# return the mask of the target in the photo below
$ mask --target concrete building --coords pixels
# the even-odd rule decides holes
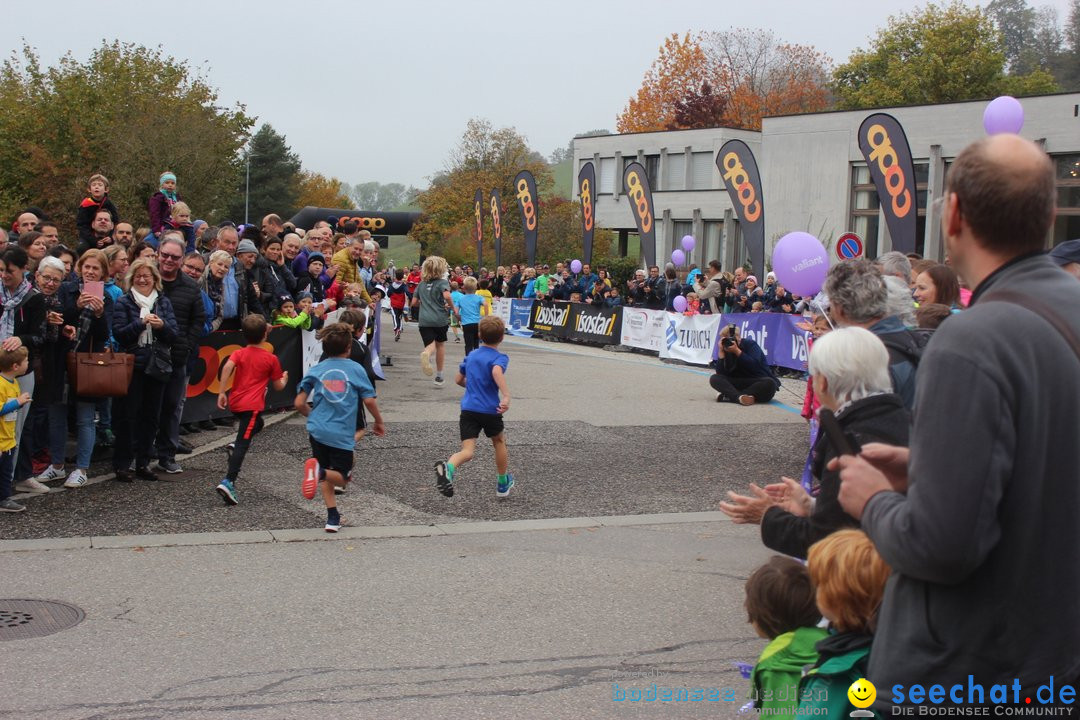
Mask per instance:
[[[890,249],[891,243],[876,191],[858,144],[857,131],[865,117],[880,110],[896,117],[906,132],[916,167],[919,217],[918,250],[928,258],[945,259],[938,213],[932,202],[942,194],[945,176],[954,157],[969,143],[984,136],[982,117],[987,100],[969,102],[853,111],[843,111],[765,118],[760,133],[722,128],[601,136],[574,140],[575,170],[590,159],[596,165],[600,187],[596,204],[598,225],[619,231],[621,238],[636,230],[621,181],[623,163],[636,159],[644,164],[653,180],[656,215],[662,218],[657,235],[657,259],[666,258],[683,234],[692,234],[699,240],[692,261],[700,264],[719,257],[727,269],[747,260],[732,207],[714,160],[719,147],[730,138],[742,139],[753,149],[762,176],[767,259],[773,243],[789,231],[802,230],[817,236],[832,253],[837,237],[851,230],[860,236],[871,259]],[[1042,144],[1056,164],[1058,188],[1058,216],[1046,247],[1080,236],[1080,92],[1021,98],[1026,117],[1022,135]]]

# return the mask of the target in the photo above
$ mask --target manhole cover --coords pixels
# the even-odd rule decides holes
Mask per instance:
[[[0,599],[0,641],[36,638],[46,636],[73,627],[83,620],[86,614],[79,608],[65,603],[53,601],[14,599]]]

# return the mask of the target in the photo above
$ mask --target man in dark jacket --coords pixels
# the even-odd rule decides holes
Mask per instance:
[[[718,357],[714,364],[717,371],[710,379],[710,385],[718,393],[717,402],[728,401],[747,406],[757,403],[769,402],[780,388],[780,384],[769,367],[763,351],[751,338],[742,339],[739,330],[734,324],[722,328],[720,335],[721,343],[718,349]]]
[[[179,439],[180,424],[189,376],[188,360],[190,352],[197,352],[205,321],[205,308],[199,286],[179,269],[185,252],[185,239],[176,231],[166,231],[159,243],[158,263],[162,278],[163,293],[171,302],[179,334],[171,347],[173,374],[165,388],[156,442],[157,465],[160,470],[170,474],[183,472],[175,460]]]
[[[860,523],[892,571],[881,608],[867,678],[880,689],[877,701],[901,705],[917,702],[913,685],[944,687],[945,703],[992,704],[992,686],[1008,687],[1007,703],[1037,709],[1039,704],[1072,705],[1076,696],[1065,697],[1080,681],[1080,525],[1075,518],[1080,502],[1080,444],[1075,440],[1080,421],[1080,349],[1066,339],[1065,329],[1080,337],[1080,315],[1056,309],[1080,307],[1080,285],[1042,253],[1055,217],[1055,167],[1042,148],[1016,135],[999,134],[978,141],[959,153],[946,178],[942,224],[952,265],[974,290],[969,309],[951,317],[932,337],[921,360],[910,451],[886,445],[867,445],[859,456],[841,456],[841,505]]]

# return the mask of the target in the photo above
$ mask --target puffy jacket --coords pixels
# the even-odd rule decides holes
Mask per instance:
[[[752,698],[756,709],[767,709],[770,717],[795,718],[795,710],[799,703],[798,689],[804,667],[817,663],[818,656],[815,645],[827,636],[827,631],[817,627],[804,627],[777,636],[765,648],[754,667],[751,676]]]
[[[123,352],[132,353],[135,357],[135,370],[145,370],[150,353],[150,346],[138,346],[139,338],[145,328],[140,316],[141,310],[137,303],[133,300],[130,291],[122,296],[115,306],[113,316],[113,333]],[[171,302],[163,293],[160,292],[153,309],[154,313],[160,317],[164,324],[161,328],[153,330],[154,340],[170,346],[175,342],[179,333]]]
[[[206,319],[206,311],[201,291],[196,282],[180,271],[172,282],[163,280],[163,293],[171,303],[179,335],[172,344],[172,356],[174,365],[186,365],[190,350],[198,347],[199,339],[203,336]]]
[[[832,634],[818,642],[816,646],[819,657],[818,663],[799,681],[799,717],[848,718],[856,708],[848,701],[848,690],[853,683],[866,676],[869,652],[873,636],[853,633]],[[878,693],[885,694],[885,688],[881,688]]]

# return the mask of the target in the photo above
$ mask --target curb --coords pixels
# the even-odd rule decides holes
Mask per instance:
[[[405,538],[517,532],[715,522],[729,519],[724,513],[717,511],[698,512],[499,521],[470,522],[404,526],[346,527],[335,534],[316,529],[290,529],[254,531],[57,538],[10,540],[0,540],[0,553],[56,550],[129,549],[305,542],[320,542],[340,540]]]

